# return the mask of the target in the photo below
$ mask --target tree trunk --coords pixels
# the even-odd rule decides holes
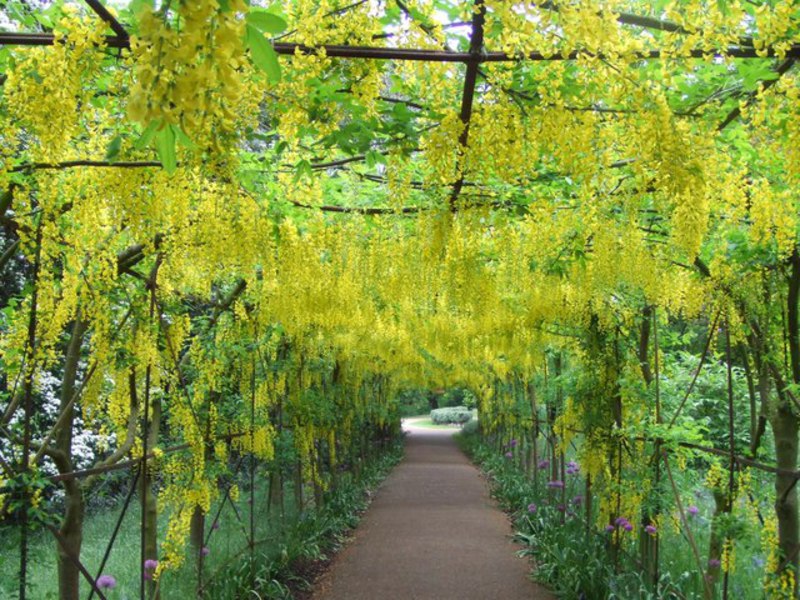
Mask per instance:
[[[719,580],[721,572],[721,567],[720,563],[722,555],[723,546],[725,541],[719,531],[719,517],[728,512],[729,508],[728,497],[727,491],[714,490],[713,494],[715,503],[715,509],[713,517],[709,541],[709,560],[706,575],[708,584],[707,589],[713,598],[715,588]]]
[[[532,445],[532,473],[534,484],[534,488],[538,490],[538,471],[539,455],[538,440],[540,425],[538,418],[538,409],[536,399],[535,389],[533,385],[529,384],[529,394],[533,418]]]
[[[647,580],[656,588],[658,581],[658,539],[646,531],[646,527],[654,523],[659,513],[658,507],[645,506],[641,511],[642,527],[639,531],[639,552],[642,568],[647,575]],[[649,356],[651,325],[654,310],[652,306],[646,306],[642,312],[638,352],[639,363],[645,385],[649,390],[654,380],[654,375],[650,365]],[[653,481],[657,482],[660,477],[658,472],[660,461],[655,459],[653,469]],[[656,457],[661,453],[657,443],[655,449]]]
[[[776,459],[778,468],[783,470],[776,475],[776,497],[775,508],[778,524],[779,546],[783,562],[781,570],[789,567],[795,574],[795,594],[797,590],[798,548],[798,539],[799,535],[796,481],[793,477],[786,475],[786,471],[793,472],[797,467],[798,439],[798,418],[794,413],[786,394],[779,385],[778,406],[771,419],[775,442]],[[791,269],[787,294],[787,332],[792,383],[796,385],[800,384],[800,330],[798,308],[800,301],[800,255],[796,246],[791,257]]]
[[[204,545],[205,523],[205,514],[200,506],[195,506],[190,523],[190,542],[193,548],[193,552],[200,554]]]
[[[146,559],[158,560],[158,549],[157,545],[158,531],[158,508],[157,497],[154,491],[154,483],[150,472],[143,472],[140,478],[141,484],[140,500],[142,504],[142,509],[145,515],[145,525],[143,533]],[[157,444],[161,420],[161,401],[154,398],[151,402],[151,420],[149,425],[148,448],[154,448]],[[147,599],[158,600],[159,596],[158,587],[151,579],[147,584]]]
[[[81,483],[76,479],[64,481],[65,501],[64,515],[60,528],[60,533],[63,538],[63,544],[57,542],[58,556],[57,562],[58,566],[59,596],[60,600],[79,600],[79,585],[82,575],[70,556],[79,559],[82,545],[82,531],[84,516],[84,501]],[[75,392],[81,349],[87,325],[79,316],[74,323],[66,352],[60,400],[59,414],[66,413],[66,417],[55,438],[55,446],[57,451],[63,458],[59,466],[61,472],[73,470],[72,451],[73,430],[75,413],[73,399]]]
[[[556,379],[556,388],[555,401],[550,403],[548,407],[547,414],[551,453],[551,480],[558,480],[560,477],[561,469],[559,463],[559,457],[556,449],[558,442],[555,427],[558,411],[561,407],[562,403],[562,389],[560,379],[562,372],[562,359],[560,351],[554,356],[553,365],[554,375]]]
[[[80,599],[79,584],[82,577],[79,570],[70,557],[79,558],[82,544],[82,530],[84,518],[84,503],[82,490],[80,485],[75,479],[64,482],[65,500],[65,510],[60,529],[64,544],[58,543],[58,568],[59,596],[60,600],[76,600]]]
[[[283,456],[277,455],[271,466],[269,485],[269,510],[271,514],[277,508],[281,523],[283,523],[285,511],[283,472]],[[278,400],[277,405],[271,418],[275,424],[276,430],[276,434],[280,439],[283,434],[283,400],[284,396],[288,395],[288,377],[283,392],[278,392],[277,387],[277,373],[274,380]],[[279,353],[279,359],[283,358]]]
[[[302,461],[298,460],[295,467],[294,480],[294,494],[296,514],[299,517],[303,512],[304,499],[303,488]]]
[[[792,473],[797,469],[799,420],[790,407],[782,404],[770,420],[774,436],[777,465],[781,472],[776,475],[775,489],[776,493],[775,511],[778,523],[779,549],[782,561],[796,573],[798,566],[798,545],[800,541],[800,523],[798,519],[798,499],[795,477],[786,473]]]
[[[744,369],[748,391],[749,407],[749,417],[750,423],[749,430],[751,443],[756,438],[758,425],[758,405],[756,384],[746,347],[740,343],[738,348]]]
[[[762,361],[755,361],[756,367],[758,371],[758,385],[759,407],[759,413],[756,427],[751,439],[750,454],[754,457],[757,455],[763,436],[766,430],[767,416],[767,410],[769,406],[770,386],[770,380],[768,370],[766,364]]]
[[[315,504],[315,509],[321,509],[324,504],[324,490],[321,482],[324,469],[324,460],[321,452],[319,452],[317,458],[313,461],[314,477],[313,485]],[[316,442],[321,445],[322,441]]]
[[[284,497],[282,471],[280,465],[276,465],[270,474],[269,485],[269,511],[272,512],[277,509],[279,517],[283,518],[285,509],[284,504]]]

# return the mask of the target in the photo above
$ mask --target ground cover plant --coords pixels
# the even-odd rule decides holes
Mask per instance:
[[[247,1],[243,0],[6,0],[0,7],[0,519],[18,539],[15,586],[19,598],[34,597],[36,565],[55,556],[59,599],[113,597],[116,582],[86,568],[93,520],[121,503],[120,530],[135,513],[139,598],[155,598],[174,574],[192,568],[201,597],[212,556],[203,552],[218,507],[265,501],[278,512],[282,498],[323,507],[326,494],[392,445],[403,405],[433,409],[448,398],[478,409],[477,430],[498,456],[523,452],[534,495],[564,487],[573,460],[586,487],[586,546],[613,527],[607,546],[614,575],[627,573],[652,593],[732,597],[751,577],[749,563],[763,561],[759,592],[772,598],[796,595],[800,540],[797,487],[800,417],[800,258],[797,203],[800,172],[800,11],[795,3],[766,0],[561,0],[543,3],[484,0]],[[257,527],[252,509],[238,514],[249,580],[255,586]],[[575,548],[534,519],[519,530],[537,547],[536,535]],[[632,579],[592,577],[591,588],[627,586]],[[558,571],[579,558],[550,558],[552,580],[566,580]],[[39,553],[41,536],[50,540],[50,556]],[[695,533],[692,505],[706,525]],[[405,403],[408,390],[426,391]],[[632,555],[634,571],[619,568]]]

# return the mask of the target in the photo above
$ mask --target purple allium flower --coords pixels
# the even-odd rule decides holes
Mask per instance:
[[[548,468],[550,464],[550,461],[545,459],[538,462],[538,465],[537,465],[540,470],[543,470]]]
[[[687,513],[692,517],[696,516],[699,512],[699,508],[698,507],[694,505],[690,505],[686,510]]]
[[[516,447],[518,442],[517,441],[516,439],[512,439],[509,443],[509,446],[513,448],[514,447]]]
[[[528,512],[532,514],[536,512],[537,510],[537,505],[534,503],[530,503],[527,508]]]
[[[144,563],[144,568],[147,570],[153,570],[157,569],[158,565],[158,561],[154,559],[147,559]]]
[[[713,558],[708,560],[708,566],[711,568],[717,568],[721,566],[721,562],[719,559]]]
[[[548,481],[547,486],[551,488],[558,489],[564,488],[564,482],[559,480]]]
[[[209,547],[203,546],[200,551],[200,554],[205,557],[206,555],[207,557],[210,553]]]
[[[114,577],[110,575],[102,574],[97,578],[96,583],[97,587],[101,589],[111,589],[115,588],[117,583]]]
[[[576,495],[572,500],[573,504],[578,505],[582,504],[583,500],[583,496],[579,495]]]
[[[652,535],[656,535],[657,531],[657,528],[653,525],[646,525],[645,530],[648,534]]]
[[[754,566],[759,568],[763,568],[765,564],[765,560],[763,557],[757,556],[753,556],[752,561]]]
[[[557,510],[560,512],[566,512],[566,506],[562,504],[558,504],[560,505],[557,505]]]
[[[615,529],[616,528],[612,525],[610,524],[605,527],[605,531],[609,533],[614,531]]]
[[[623,524],[628,523],[628,520],[624,517],[617,517],[619,518],[615,519],[614,524],[618,526],[625,525]]]
[[[625,531],[629,532],[633,530],[633,525],[629,522],[625,522],[622,526],[622,527]]]
[[[505,455],[506,458],[508,459],[512,459],[513,457],[513,453],[511,452],[507,452]]]
[[[566,468],[566,473],[572,475],[579,473],[580,469],[579,464],[574,461],[569,461]]]

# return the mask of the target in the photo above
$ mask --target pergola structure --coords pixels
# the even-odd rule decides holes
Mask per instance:
[[[469,29],[468,50],[352,46],[339,44],[310,47],[300,43],[274,41],[272,46],[277,54],[287,56],[322,52],[326,57],[359,60],[413,61],[435,63],[458,63],[465,66],[458,118],[462,126],[455,152],[458,163],[468,151],[480,79],[487,76],[482,67],[494,63],[524,63],[528,61],[575,61],[585,58],[608,60],[608,56],[587,51],[572,51],[566,54],[534,52],[514,56],[485,46],[486,6],[484,0],[475,0],[471,22],[462,24]],[[737,120],[745,108],[788,73],[800,56],[800,43],[794,43],[778,56],[769,78],[762,81],[758,90],[749,92],[720,120],[715,129],[720,133]],[[734,469],[748,467],[783,476],[796,483],[800,478],[800,471],[766,463],[753,456],[742,456],[733,446],[723,449],[681,441],[680,447],[725,458],[731,465],[730,491],[732,495]],[[722,48],[692,48],[679,59],[707,59],[715,56],[725,60],[777,58],[773,48],[759,48],[752,38],[743,37],[738,44]],[[123,169],[161,167],[161,161],[150,160],[114,162],[87,159],[56,162],[39,162],[14,165],[9,172],[23,173],[28,171],[88,167]],[[145,435],[144,451],[141,458],[55,476],[51,481],[58,482],[134,467],[140,468],[132,482],[125,503],[126,510],[136,490],[138,474],[147,470],[147,461],[155,457],[148,449]],[[114,34],[105,37],[104,43],[108,48],[124,50],[131,47],[129,31],[99,0],[85,0],[87,4]],[[293,200],[295,206],[335,213],[356,213],[364,215],[416,214],[425,211],[424,207],[343,206],[336,204],[309,205]],[[693,34],[678,23],[642,15],[620,13],[615,16],[618,23],[651,31],[688,35]],[[48,46],[57,42],[53,33],[16,33],[0,32],[0,46]],[[478,185],[468,179],[467,169],[457,168],[457,175],[446,183],[449,212],[460,211],[459,201],[465,187]],[[314,161],[310,167],[316,171],[335,169],[354,162],[364,161],[366,156],[358,155]],[[70,556],[92,588],[90,597],[105,598],[95,576],[89,572],[77,556]],[[142,257],[141,244],[119,260],[119,272],[127,272]],[[661,50],[651,49],[626,58],[639,61],[652,61],[667,58]],[[718,312],[710,329],[704,352],[694,379],[703,367],[719,317]],[[244,283],[217,307],[217,315],[230,307],[244,288]],[[24,598],[26,593],[25,570],[27,551],[24,541],[21,551],[23,565],[19,597]],[[667,456],[663,454],[664,463],[684,521],[686,517],[680,503]],[[619,169],[630,166],[637,158],[629,157],[613,161],[606,167]],[[251,515],[248,545],[251,551],[257,542]],[[708,275],[708,267],[698,257],[693,266],[703,275]],[[186,450],[190,444],[180,444],[162,451],[167,454]],[[108,558],[125,511],[124,509],[106,552]],[[601,113],[615,109],[595,106],[575,108]],[[545,2],[539,8],[558,11],[558,2]],[[693,381],[670,425],[674,422],[694,385]],[[661,446],[661,438],[644,437],[640,440]],[[698,550],[689,533],[693,552],[701,569]],[[508,89],[507,94],[524,98],[524,92]],[[145,599],[146,587],[143,579],[140,596]],[[30,457],[30,440],[27,440],[26,463]],[[505,206],[502,202],[492,200],[490,206]],[[405,13],[409,9],[398,0],[397,4]],[[32,416],[29,405],[25,415],[28,422]],[[554,425],[546,422],[536,422],[536,427]],[[730,408],[733,412],[733,398],[729,388]],[[51,528],[56,538],[60,535],[56,528]],[[422,190],[425,182],[414,182]],[[725,596],[729,592],[725,575]],[[699,101],[702,105],[712,99],[706,98]],[[790,488],[784,492],[784,499],[791,492]],[[792,562],[796,557],[787,557],[786,562]],[[230,488],[224,496],[229,499]]]
[[[406,48],[396,48],[338,45],[328,45],[312,48],[300,44],[275,41],[272,46],[278,55],[292,56],[298,53],[315,53],[322,50],[327,57],[352,59],[460,63],[466,66],[459,118],[465,126],[458,142],[462,148],[467,148],[469,141],[469,126],[472,116],[477,83],[482,64],[504,62],[535,61],[574,61],[586,53],[574,51],[567,54],[532,52],[522,56],[510,56],[504,52],[488,50],[484,45],[484,30],[486,7],[483,0],[475,0],[472,21],[469,25],[470,31],[468,52]],[[710,51],[705,48],[694,48],[684,58],[707,58],[711,55],[741,59],[764,58],[776,55],[773,48],[759,49],[754,46],[752,38],[743,37],[739,44]],[[98,0],[85,0],[87,5],[115,32],[104,39],[108,48],[130,49],[130,36],[124,25]],[[641,15],[622,13],[616,17],[619,23],[648,30],[686,34],[691,33],[677,23]],[[0,33],[0,45],[45,46],[54,44],[54,35],[49,33]],[[800,42],[786,50],[782,61],[773,68],[778,77],[763,81],[763,89],[767,89],[776,83],[781,76],[790,70],[800,56]],[[456,210],[456,202],[465,183],[463,172],[452,185],[450,204],[451,210]],[[364,159],[358,156],[341,160],[315,164],[314,168],[325,169]],[[741,114],[741,108],[737,106],[719,124],[717,131],[723,130]],[[660,50],[651,50],[637,55],[640,60],[658,60],[663,56]],[[396,209],[360,208],[352,211],[368,214],[393,213]],[[129,165],[115,163],[116,167],[158,166],[148,161]],[[348,207],[322,206],[321,209],[332,212],[349,211]],[[558,10],[557,3],[546,2],[541,5],[544,9]],[[69,166],[92,166],[92,161],[82,161]],[[627,158],[610,165],[623,166],[630,162]],[[357,2],[337,12],[344,12],[364,2]],[[400,211],[407,213],[417,212],[413,207]],[[755,93],[751,93],[745,104],[755,98]],[[603,54],[590,55],[605,60]],[[397,3],[407,12],[403,3]]]

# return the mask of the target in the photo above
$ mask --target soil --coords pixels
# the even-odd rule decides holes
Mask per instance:
[[[486,483],[478,471],[455,445],[451,431],[409,427],[405,458],[385,481],[357,529],[351,542],[333,560],[329,570],[319,579],[312,597],[316,600],[485,600],[497,598],[504,600],[549,600],[556,597],[544,588],[533,583],[529,577],[530,563],[515,556],[516,547],[511,541],[512,532],[507,517],[490,498]]]

